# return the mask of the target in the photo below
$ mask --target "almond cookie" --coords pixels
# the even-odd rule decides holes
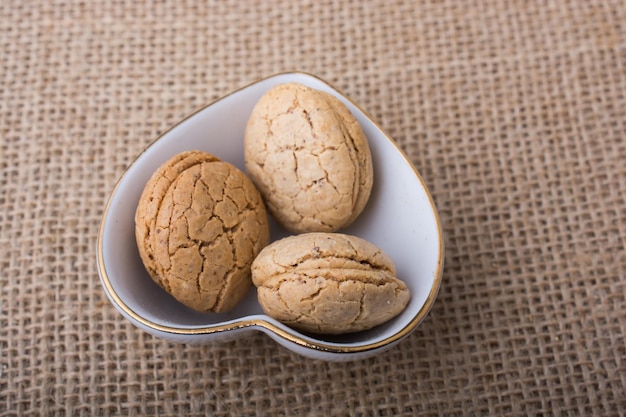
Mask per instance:
[[[393,261],[378,247],[358,237],[336,233],[307,233],[288,237],[274,242],[263,249],[252,264],[252,281],[258,288],[258,300],[266,314],[295,328],[315,333],[332,334],[348,333],[368,329],[385,322],[399,314],[407,305],[411,293],[405,283],[398,279]]]
[[[268,209],[278,223],[293,232],[332,232],[348,226],[361,213],[369,198],[373,182],[372,158],[367,140],[358,122],[343,103],[330,94],[295,83],[290,83],[277,86],[268,91],[257,103],[250,116],[245,130],[244,151],[246,170],[266,201]]]
[[[253,260],[262,248],[269,243],[269,231],[267,215],[259,192],[245,174],[231,164],[221,161],[213,155],[198,151],[190,151],[176,155],[160,167],[149,180],[140,198],[135,217],[135,233],[140,256],[152,279],[179,301],[192,309],[204,312],[220,312],[229,310],[243,298],[251,286],[250,267]]]

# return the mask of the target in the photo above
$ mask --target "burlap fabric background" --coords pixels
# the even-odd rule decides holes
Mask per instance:
[[[623,0],[566,2],[486,1],[272,2],[120,1],[96,3],[80,1],[4,1],[0,3],[0,415],[404,415],[624,415],[626,406],[626,5]],[[117,179],[135,156],[161,132],[197,108],[259,78],[287,70],[308,71],[332,83],[360,104],[402,147],[425,178],[439,209],[445,234],[446,264],[440,296],[422,326],[400,345],[375,358],[344,364],[318,362],[293,355],[262,334],[206,346],[187,346],[161,341],[131,326],[108,302],[98,280],[95,257],[96,237],[103,207]]]

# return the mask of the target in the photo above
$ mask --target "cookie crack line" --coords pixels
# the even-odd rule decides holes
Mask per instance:
[[[308,253],[287,264],[281,264],[274,259],[274,262],[284,268],[290,267],[298,270],[303,263],[310,260],[326,260],[331,261],[335,260],[338,261],[343,260],[351,262],[357,262],[364,266],[368,266],[370,271],[374,272],[378,271],[381,272],[387,272],[393,275],[393,272],[387,265],[375,263],[366,258],[356,256],[352,257],[346,256],[331,255],[328,251],[321,252],[319,248],[313,253]],[[374,254],[378,256],[378,253]]]
[[[198,248],[198,253],[200,254],[201,260],[201,266],[196,276],[196,285],[198,294],[199,296],[202,292],[202,287],[200,281],[200,280],[204,273],[205,267],[205,263],[207,260],[203,252],[201,247]],[[188,223],[186,227],[189,227]],[[212,306],[211,306],[207,308],[212,308]]]
[[[312,301],[316,299],[321,293],[325,288],[324,286],[320,286],[314,293],[312,293],[305,297],[301,297],[300,302],[308,301]]]
[[[355,269],[325,268],[315,268],[317,269],[287,270],[277,274],[269,279],[265,279],[257,286],[269,289],[276,290],[285,282],[290,281],[289,276],[292,279],[316,279],[320,278],[329,281],[341,283],[347,282],[360,283],[381,287],[390,284],[395,284],[400,288],[405,286],[401,280],[391,274],[380,271],[372,271]],[[337,276],[339,270],[341,277]]]
[[[321,170],[323,171],[324,175],[323,179],[340,195],[343,197],[346,194],[341,193],[338,188],[336,184],[335,185],[333,181],[331,181],[328,170],[322,165],[318,164]]]
[[[237,256],[234,239],[233,238],[232,233],[225,233],[225,236],[229,243],[229,246],[231,250],[231,254],[234,261],[233,266],[225,275],[224,283],[221,287],[217,294],[215,306],[217,309],[221,309],[225,295],[226,288],[228,287],[228,283],[233,279],[233,275],[241,268],[236,265],[238,265]]]
[[[366,295],[365,286],[364,284],[361,288],[361,294],[359,302],[359,312],[357,316],[355,318],[350,324],[350,326],[353,326],[357,324],[362,319],[364,311],[365,293]]]
[[[303,108],[302,111],[302,113],[311,130],[311,133],[314,138],[317,138],[315,134],[316,129],[315,128],[310,115],[307,109]]]
[[[355,141],[347,129],[342,122],[342,130],[344,133],[350,140],[345,142],[349,142],[352,146],[347,146],[348,151],[351,161],[355,168],[355,174],[354,179],[352,184],[353,194],[353,199],[352,204],[354,208],[359,200],[359,195],[361,192],[361,184],[362,186],[361,177],[364,175],[361,171],[361,165],[359,161],[358,154],[358,150],[355,144]]]
[[[397,278],[390,274],[382,274],[382,277],[374,271],[367,271],[356,269],[341,269],[342,272],[350,273],[354,273],[353,277],[360,277],[358,278],[337,278],[333,270],[328,269],[327,271],[332,271],[326,275],[322,276],[324,279],[341,283],[344,282],[358,282],[379,287],[399,281]],[[319,269],[304,270],[303,272],[309,272],[313,273],[317,271],[325,271]],[[372,278],[372,275],[382,279]]]
[[[221,309],[221,307],[223,304],[223,300],[225,296],[225,292],[228,285],[228,283],[232,278],[236,270],[231,269],[225,274],[224,279],[224,283],[220,288],[216,297],[215,303],[213,308],[217,309]]]
[[[272,115],[274,117],[270,117],[267,113],[263,113],[258,117],[265,121],[266,126],[266,130],[268,137],[273,137],[274,135],[272,128],[275,119],[282,116],[286,116],[292,114],[296,109],[300,107],[298,99],[296,94],[290,106],[285,110],[281,112],[278,112]],[[267,150],[267,143],[264,143],[265,150]]]
[[[266,130],[266,134],[269,138],[273,136],[273,128],[272,130],[273,123],[273,119],[268,117],[266,116],[268,115],[263,115],[261,119],[265,121]],[[263,143],[263,149],[267,154],[267,143]]]
[[[290,315],[295,316],[297,316],[302,313],[300,313],[291,309],[289,303],[286,302],[283,298],[280,292],[276,291],[275,295],[277,300],[281,303],[282,307],[283,310],[289,312]]]
[[[289,114],[293,113],[293,111],[300,107],[300,105],[298,97],[298,93],[296,92],[294,96],[294,98],[291,105],[283,114]]]
[[[336,102],[340,105],[344,105],[338,99],[335,103],[334,97],[328,97],[326,102],[330,110],[337,119],[338,123],[337,123],[347,148],[350,159],[354,167],[355,175],[353,183],[352,182],[353,198],[352,204],[356,209],[359,199],[359,195],[361,192],[362,179],[366,173],[361,172],[362,168],[359,157],[360,152],[355,139],[351,133],[349,126],[352,122],[345,118],[341,111],[338,111]]]

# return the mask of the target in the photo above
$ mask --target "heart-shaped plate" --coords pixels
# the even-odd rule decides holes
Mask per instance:
[[[435,301],[442,279],[444,252],[441,226],[435,206],[424,182],[414,166],[398,146],[371,118],[352,101],[327,83],[312,75],[300,72],[289,72],[268,77],[238,90],[193,113],[159,137],[135,159],[118,181],[105,207],[97,241],[97,258],[99,274],[105,293],[116,309],[136,326],[158,337],[185,343],[202,343],[229,337],[238,337],[249,331],[260,330],[288,349],[312,358],[328,360],[349,360],[365,358],[381,352],[396,344],[417,328]],[[341,232],[362,237],[383,249],[395,262],[399,278],[405,282],[411,291],[410,303],[401,314],[390,321],[367,331],[339,336],[324,336],[301,333],[264,314],[252,289],[243,301],[227,313],[214,314],[199,313],[182,305],[153,282],[144,268],[138,253],[134,233],[134,216],[139,198],[148,179],[159,166],[175,154],[189,150],[201,150],[211,153],[244,171],[243,140],[246,123],[253,107],[263,94],[276,84],[295,82],[333,94],[345,104],[361,124],[371,149],[374,168],[374,186],[366,208],[355,222]],[[287,236],[287,232],[270,220],[272,241]]]

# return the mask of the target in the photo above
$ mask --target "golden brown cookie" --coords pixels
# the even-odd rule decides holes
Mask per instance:
[[[298,233],[315,231],[330,232],[346,227],[359,215],[367,203],[373,183],[372,161],[368,142],[358,122],[345,105],[332,95],[295,83],[275,86],[259,100],[249,118],[245,131],[244,150],[246,170],[263,195],[269,211],[278,222],[290,231]]]
[[[206,312],[221,312],[231,309],[241,300],[251,287],[250,266],[254,258],[269,241],[269,230],[266,212],[260,194],[245,174],[231,164],[221,161],[213,155],[198,151],[190,151],[176,155],[160,167],[149,180],[139,200],[135,218],[135,233],[140,256],[151,278],[180,302],[196,310]]]
[[[309,233],[287,237],[274,242],[262,250],[252,264],[252,281],[258,288],[258,300],[266,314],[293,327],[314,333],[337,334],[361,331],[383,323],[398,315],[407,305],[411,293],[405,284],[397,278],[394,263],[381,249],[361,238],[337,233]]]

